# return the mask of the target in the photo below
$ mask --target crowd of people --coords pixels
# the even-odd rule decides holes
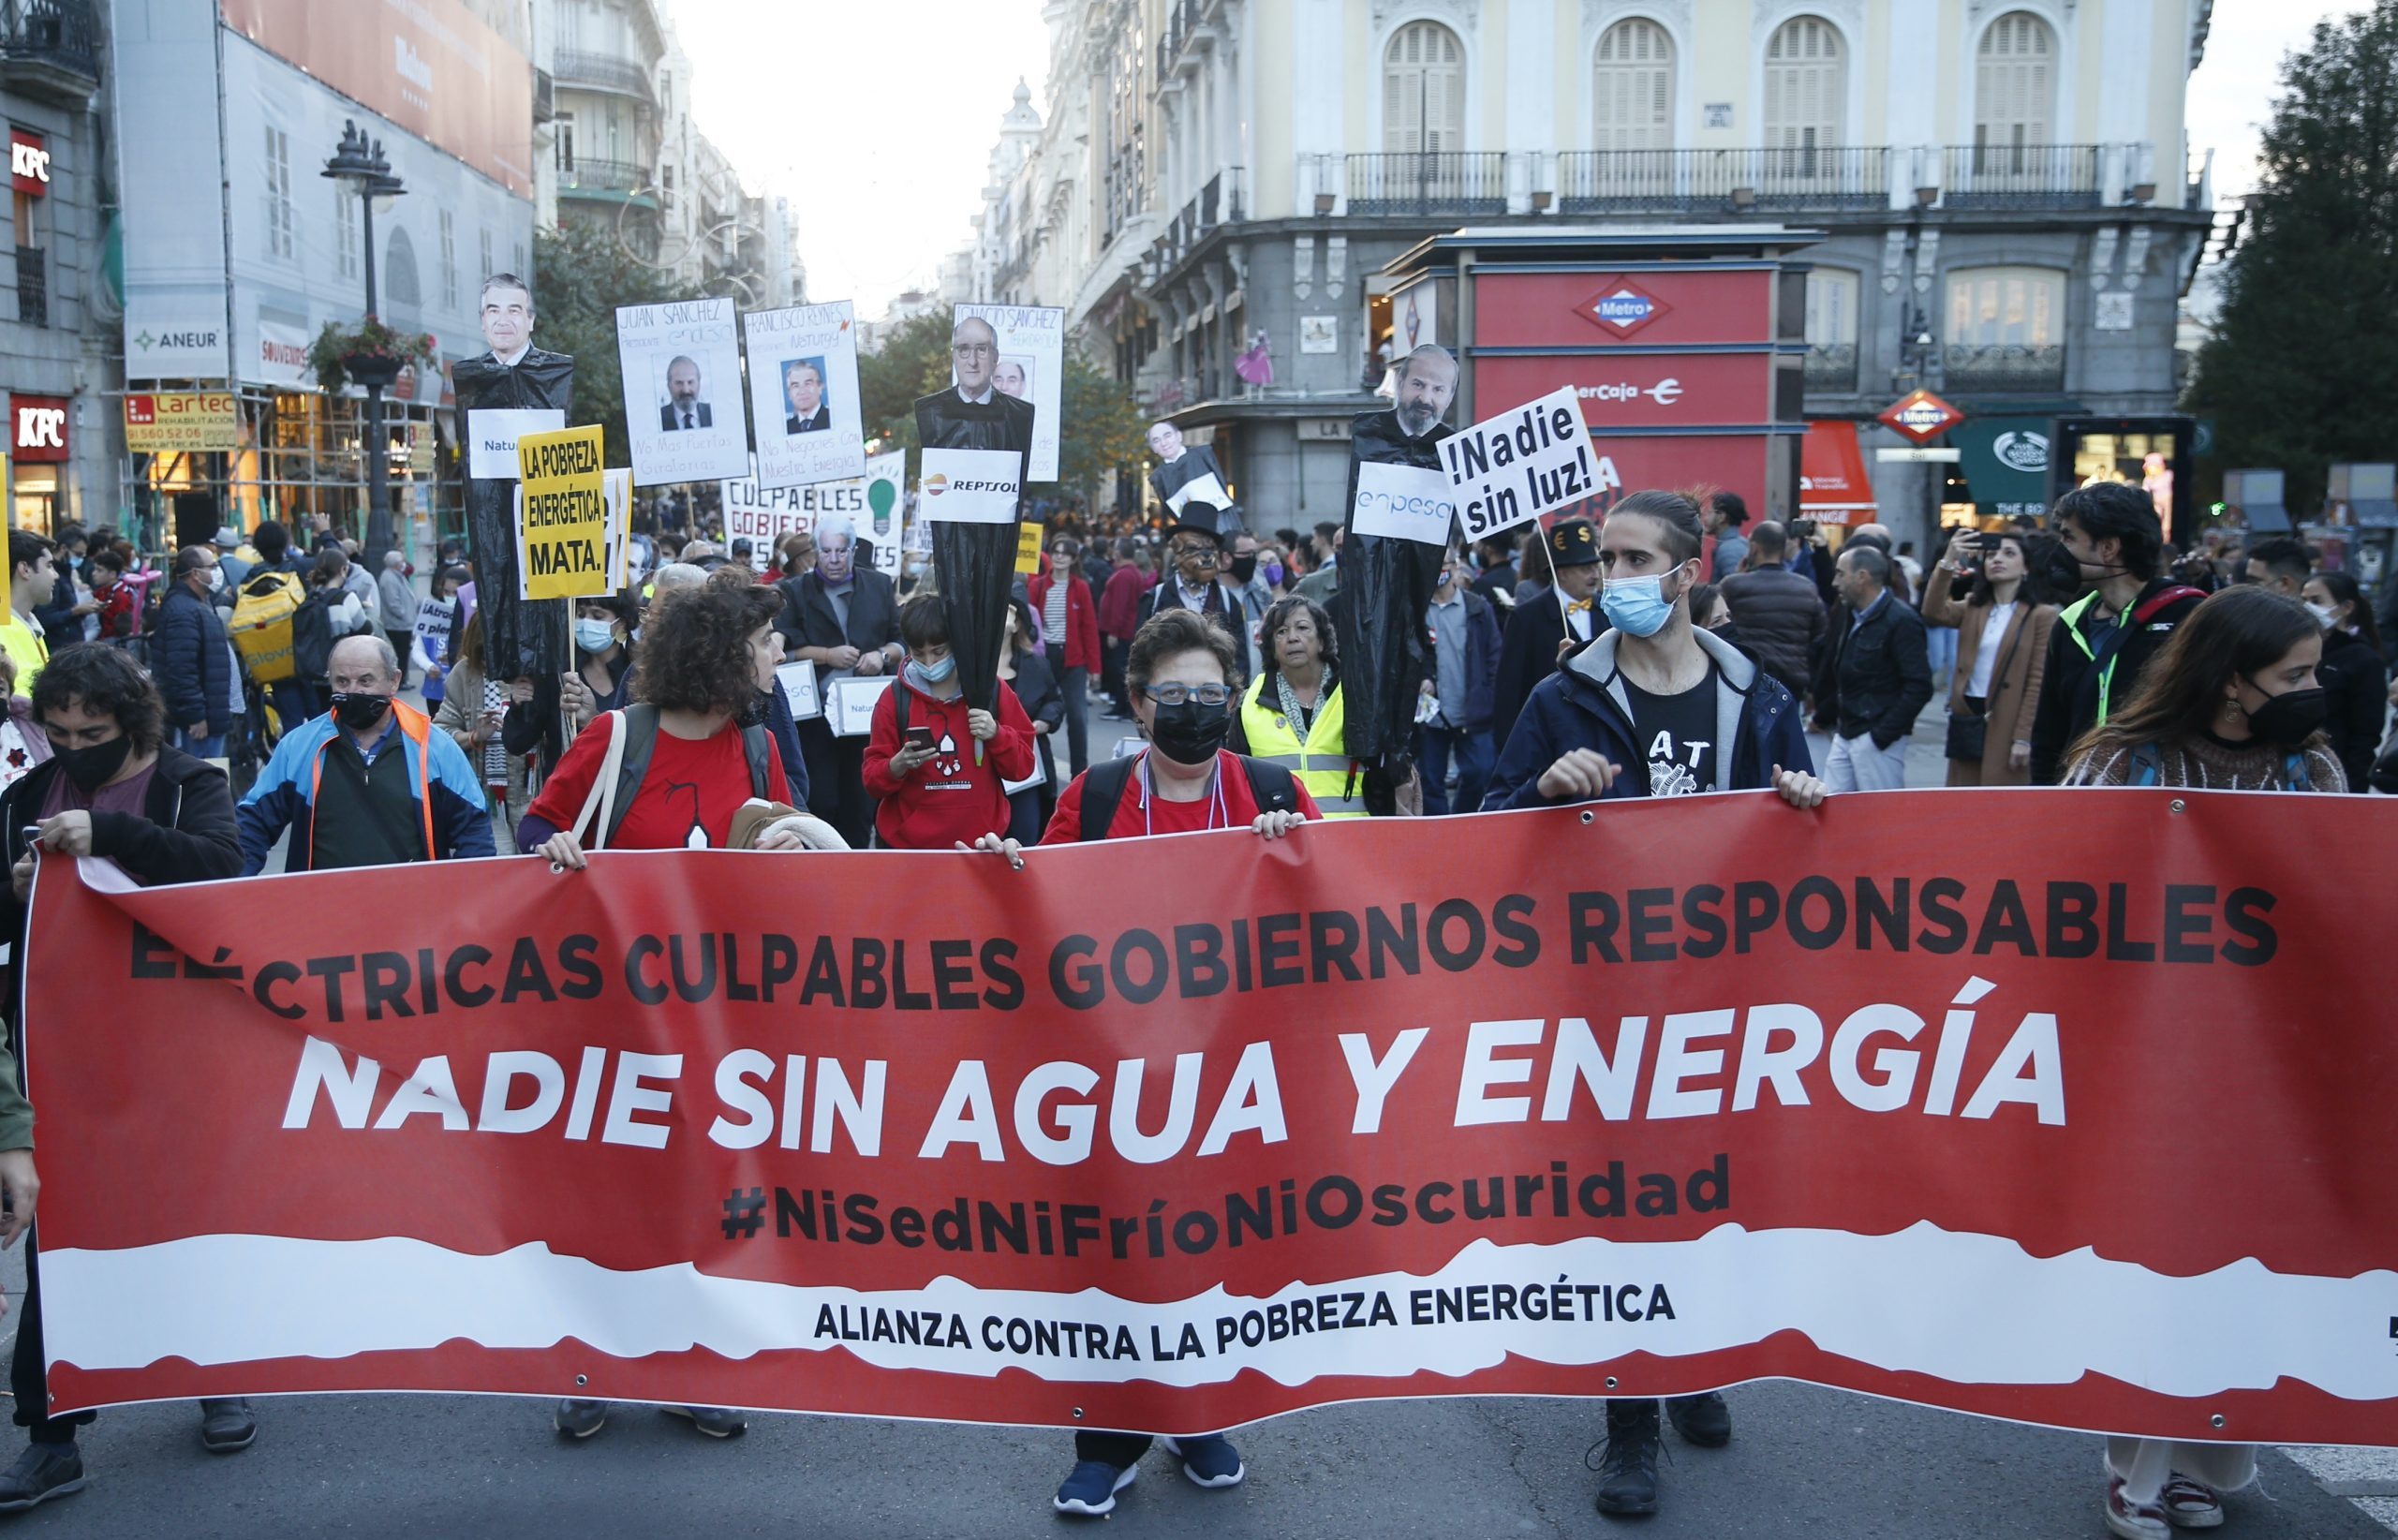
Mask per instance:
[[[303,554],[278,524],[181,550],[158,571],[110,540],[10,534],[14,613],[0,632],[12,711],[0,727],[0,800],[19,944],[37,856],[106,856],[143,884],[527,853],[593,881],[592,851],[701,848],[801,853],[883,847],[1027,862],[1042,845],[1234,829],[1290,839],[1310,821],[1369,816],[1368,770],[1347,748],[1340,526],[1256,530],[1228,511],[1192,501],[1135,531],[1065,513],[1006,609],[993,697],[967,698],[940,574],[920,552],[890,577],[851,524],[833,517],[762,554],[645,526],[634,585],[573,606],[573,666],[554,677],[495,677],[466,552],[443,550],[422,599],[398,556],[370,574],[336,539]],[[2104,483],[2062,497],[2046,524],[1949,533],[1927,568],[1875,525],[1827,534],[1751,518],[1738,496],[1641,490],[1607,509],[1442,553],[1421,624],[1412,780],[1399,810],[1436,815],[1720,792],[1768,791],[1802,811],[1833,795],[1903,786],[1918,718],[1945,688],[1947,786],[2164,786],[2339,793],[2390,781],[2382,742],[2390,681],[2376,625],[2354,580],[2287,540],[2172,552],[2144,495]],[[2220,1519],[2219,1494],[2253,1474],[2253,1452],[2121,1439],[2109,1441],[2108,1524],[2136,1540]],[[1665,1427],[1701,1447],[1730,1440],[1729,1404],[1714,1395],[1608,1402],[1596,1503],[1611,1515],[1654,1512]],[[0,1481],[0,1512],[79,1489],[78,1418],[43,1415],[39,1271],[31,1267],[13,1370],[18,1419],[31,1444]],[[1109,1513],[1151,1442],[1138,1431],[1089,1431],[1054,1501],[1060,1513]],[[24,1234],[36,1210],[32,1118],[10,1065],[0,1076],[0,1237]],[[234,639],[242,603],[291,600],[293,667],[260,689]],[[793,718],[788,677],[810,670],[820,703],[843,681],[881,681],[866,732],[838,732],[828,709]],[[1225,1488],[1245,1475],[1241,1454],[1219,1434],[1169,1444],[1190,1480]],[[257,1435],[255,1410],[231,1398],[200,1403],[203,1445],[231,1452]],[[280,734],[238,800],[219,762],[271,710]],[[564,1435],[596,1434],[607,1404],[570,1399],[553,1414]],[[1103,703],[1132,751],[1095,754],[1089,706]],[[713,1437],[741,1430],[738,1410],[678,1410]],[[140,571],[163,597],[116,604]],[[411,671],[422,680],[426,710],[401,699]],[[1400,372],[1456,367],[1435,349]]]

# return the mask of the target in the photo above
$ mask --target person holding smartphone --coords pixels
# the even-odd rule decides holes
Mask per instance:
[[[2033,728],[2043,686],[2050,632],[2057,615],[2035,571],[2033,538],[2014,531],[1990,536],[1960,529],[1929,579],[1921,610],[1928,624],[1959,628],[1959,649],[1949,683],[1947,786],[2021,786],[2029,783]],[[1954,594],[1961,585],[1969,588],[1961,601]]]
[[[892,849],[941,850],[1008,832],[1012,813],[1003,782],[1028,778],[1037,762],[1029,719],[1012,689],[998,689],[995,712],[972,706],[963,698],[951,649],[947,602],[938,594],[911,597],[899,610],[899,635],[910,657],[896,683],[877,701],[862,773],[866,790],[881,800],[874,820],[878,845]]]

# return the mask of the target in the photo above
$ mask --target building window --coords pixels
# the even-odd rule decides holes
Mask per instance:
[[[338,278],[354,280],[360,276],[360,222],[357,192],[346,183],[335,182],[333,187],[336,216],[335,224],[336,269]]]
[[[1464,147],[1464,75],[1461,47],[1455,34],[1436,22],[1421,22],[1406,24],[1392,39],[1385,53],[1384,100],[1384,150],[1395,154],[1458,152]]]
[[[1952,271],[1947,277],[1947,319],[1945,358],[1946,383],[1954,390],[2052,391],[2064,389],[2065,272],[2046,268],[1986,267]]]
[[[2029,147],[2044,145],[2051,141],[2054,104],[2054,39],[2048,22],[2030,12],[2017,11],[2003,15],[1985,32],[1979,44],[1976,81],[1975,143],[1978,170],[2019,170]]]
[[[1818,267],[1806,274],[1804,333],[1808,349],[1804,371],[1806,387],[1818,391],[1852,391],[1857,388],[1859,279],[1856,272]]]
[[[480,271],[481,275],[487,277],[496,270],[494,265],[494,242],[491,230],[486,227],[479,231],[480,242],[479,248]],[[522,273],[521,257],[516,272]]]
[[[412,243],[405,228],[394,228],[388,240],[382,264],[384,296],[392,304],[416,310],[422,303],[417,264]]]
[[[1764,145],[1772,155],[1772,170],[1802,176],[1818,174],[1817,152],[1842,143],[1846,95],[1844,51],[1840,33],[1829,22],[1815,16],[1800,16],[1777,28],[1768,45],[1764,73]]]
[[[554,143],[554,157],[555,169],[561,173],[570,177],[575,166],[575,117],[570,111],[560,111],[555,118],[555,136]]]
[[[270,126],[264,129],[266,160],[265,202],[265,256],[271,259],[291,260],[294,253],[294,220],[291,200],[291,181],[288,133]]]
[[[513,266],[511,271],[519,274],[525,274],[527,270],[525,245],[520,242],[513,245]]]
[[[439,209],[439,235],[443,302],[446,309],[456,310],[459,301],[459,287],[453,210]]]
[[[1663,26],[1652,21],[1635,19],[1617,22],[1601,36],[1596,49],[1592,96],[1594,114],[1592,147],[1600,151],[1660,151],[1671,148],[1674,62],[1672,41]]]

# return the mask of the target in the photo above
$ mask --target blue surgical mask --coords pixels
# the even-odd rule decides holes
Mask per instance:
[[[945,656],[931,665],[912,660],[908,666],[912,678],[924,686],[937,685],[946,681],[955,673],[956,661],[954,654]]]
[[[596,655],[608,649],[615,641],[614,624],[610,621],[578,618],[574,626],[575,644],[581,651]]]
[[[1662,595],[1663,575],[1606,581],[1603,588],[1601,609],[1611,625],[1632,636],[1647,638],[1661,630],[1671,616],[1674,605]]]

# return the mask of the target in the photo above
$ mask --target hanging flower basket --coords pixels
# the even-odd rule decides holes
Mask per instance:
[[[353,327],[329,321],[309,348],[308,361],[319,385],[328,392],[338,392],[350,382],[370,387],[390,387],[404,369],[416,364],[430,364],[437,356],[437,346],[432,334],[400,333],[370,316]]]

